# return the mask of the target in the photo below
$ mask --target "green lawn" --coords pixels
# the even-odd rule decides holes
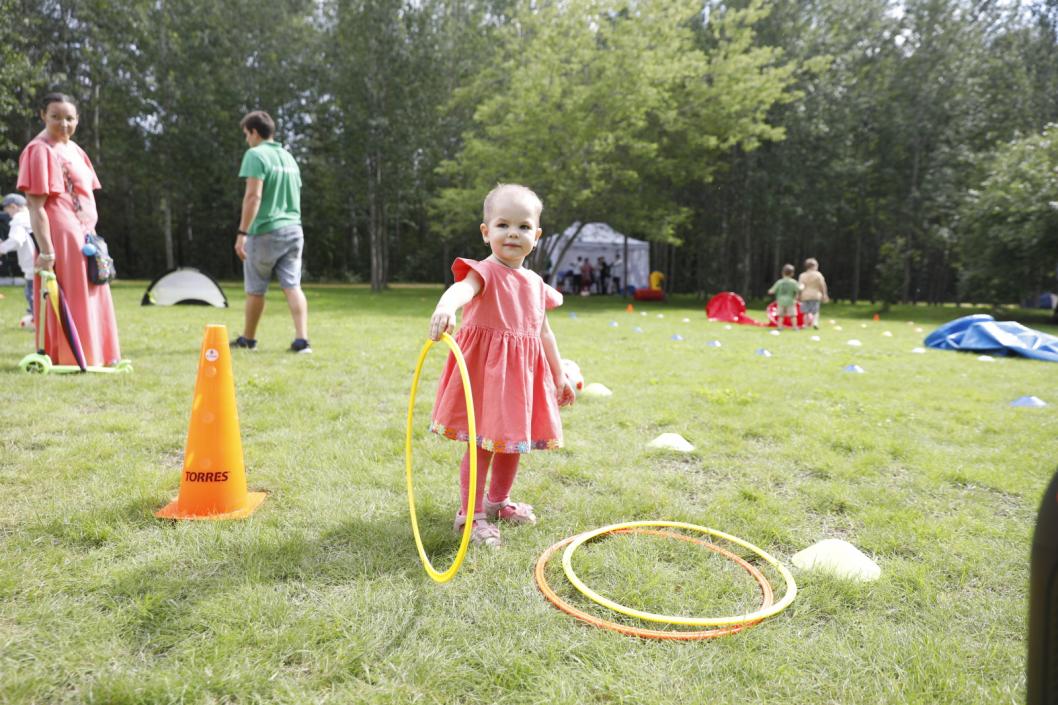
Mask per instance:
[[[701,302],[688,298],[624,311],[625,301],[572,298],[550,317],[564,355],[615,392],[610,400],[581,400],[564,414],[566,449],[525,457],[515,494],[536,507],[539,525],[505,530],[502,550],[473,549],[453,582],[438,587],[423,572],[412,541],[403,476],[403,433],[410,378],[439,287],[399,288],[378,296],[363,288],[310,287],[312,357],[289,355],[290,321],[279,293],[270,294],[258,350],[232,356],[249,484],[271,494],[252,519],[235,522],[171,523],[152,515],[176,494],[203,325],[218,321],[238,333],[242,316],[240,286],[226,285],[233,309],[139,307],[143,283],[120,283],[115,290],[124,352],[136,365],[133,376],[29,376],[14,369],[33,337],[17,328],[21,291],[8,287],[0,304],[0,377],[5,391],[0,486],[0,703],[810,703],[1013,703],[1023,701],[1028,554],[1038,500],[1055,466],[1058,366],[1019,358],[982,362],[969,353],[909,353],[935,325],[971,309],[898,307],[873,323],[869,306],[824,306],[822,338],[706,322]],[[702,524],[739,536],[783,559],[824,537],[846,538],[878,561],[883,577],[868,586],[795,570],[801,592],[787,611],[742,634],[695,644],[643,641],[585,626],[545,603],[531,579],[535,559],[552,543],[582,530],[635,519],[672,519]],[[622,536],[587,545],[575,564],[584,581],[613,598],[652,610],[719,616],[754,608],[758,597],[744,572],[698,547],[648,536]],[[433,352],[417,406],[416,488],[425,541],[440,566],[452,559],[459,445],[424,433],[443,352]],[[689,456],[650,452],[645,443],[666,430],[680,433],[697,447]],[[1010,408],[1009,401],[1031,393],[1053,404],[1043,409]],[[577,605],[604,615],[565,586],[559,592]],[[555,585],[566,585],[557,564],[548,573]],[[855,362],[867,371],[860,375],[841,372]]]

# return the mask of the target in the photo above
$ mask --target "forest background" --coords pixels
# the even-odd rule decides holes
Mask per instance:
[[[378,291],[392,282],[446,280],[453,256],[482,254],[476,235],[482,195],[500,179],[528,183],[544,197],[544,231],[558,233],[574,222],[606,221],[623,233],[652,241],[652,266],[667,273],[671,290],[707,295],[724,289],[758,297],[785,263],[817,257],[836,297],[888,301],[1021,302],[1058,287],[1058,77],[1058,0],[799,0],[711,2],[678,0],[203,0],[0,0],[0,188],[14,191],[18,152],[39,131],[38,100],[51,89],[77,98],[82,119],[76,138],[93,159],[104,188],[98,195],[101,227],[125,277],[152,277],[175,265],[196,266],[221,279],[241,271],[232,249],[243,187],[236,175],[245,146],[237,121],[250,109],[268,109],[302,169],[307,278],[367,282]],[[558,253],[542,252],[533,265],[543,271]]]

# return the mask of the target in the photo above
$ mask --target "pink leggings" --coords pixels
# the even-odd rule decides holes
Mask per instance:
[[[520,457],[519,453],[494,453],[476,447],[477,457],[477,478],[475,498],[476,513],[484,512],[483,500],[485,483],[491,460],[491,481],[489,485],[488,497],[491,502],[499,502],[508,500],[510,491],[516,476]],[[460,467],[460,482],[461,504],[460,515],[465,515],[469,492],[469,449],[463,458]]]

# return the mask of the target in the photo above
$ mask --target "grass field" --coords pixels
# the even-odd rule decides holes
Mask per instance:
[[[33,336],[16,328],[21,292],[11,287],[0,304],[0,376],[5,394],[0,419],[0,703],[896,703],[1014,703],[1023,702],[1028,553],[1039,498],[1055,466],[1057,368],[1049,363],[945,352],[909,353],[936,324],[972,310],[898,306],[873,323],[869,305],[824,307],[821,338],[706,322],[701,303],[689,298],[624,312],[624,300],[571,298],[550,317],[564,355],[615,392],[610,400],[582,400],[564,413],[566,448],[525,457],[515,496],[536,506],[539,525],[505,530],[503,549],[473,549],[453,582],[438,587],[422,571],[411,538],[403,475],[403,433],[410,378],[439,287],[406,287],[375,296],[364,288],[310,287],[312,357],[289,355],[290,321],[279,294],[270,294],[257,352],[236,351],[233,362],[249,485],[271,494],[252,519],[236,522],[171,523],[152,515],[176,494],[204,323],[226,323],[233,334],[242,326],[239,286],[226,286],[233,309],[139,307],[143,284],[120,283],[115,290],[124,352],[136,365],[133,376],[28,376],[14,369]],[[753,542],[782,560],[822,538],[845,538],[877,560],[883,577],[865,585],[796,570],[800,593],[787,611],[744,633],[704,643],[646,642],[585,626],[545,603],[531,580],[534,561],[551,543],[588,528],[637,519],[673,519],[707,525]],[[696,546],[645,536],[622,536],[585,546],[575,564],[584,581],[615,599],[656,611],[717,615],[753,609],[759,596],[742,571]],[[432,353],[417,407],[416,486],[423,536],[438,565],[448,565],[457,543],[451,532],[460,447],[424,433],[442,352]],[[679,432],[697,447],[688,455],[649,452],[645,443],[665,431]],[[1053,404],[1043,409],[1010,408],[1009,401],[1031,393]],[[570,602],[602,615],[567,587],[560,588]],[[559,566],[548,572],[555,585],[566,585]]]

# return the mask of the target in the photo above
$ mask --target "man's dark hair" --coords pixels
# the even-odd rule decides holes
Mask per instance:
[[[76,109],[77,105],[75,100],[68,95],[60,92],[52,92],[43,97],[40,104],[40,110],[43,112],[47,112],[48,106],[53,103],[67,103],[71,105]]]
[[[240,123],[240,127],[249,131],[255,131],[262,138],[267,140],[272,138],[275,132],[275,123],[269,114],[264,111],[252,111],[243,117]]]

